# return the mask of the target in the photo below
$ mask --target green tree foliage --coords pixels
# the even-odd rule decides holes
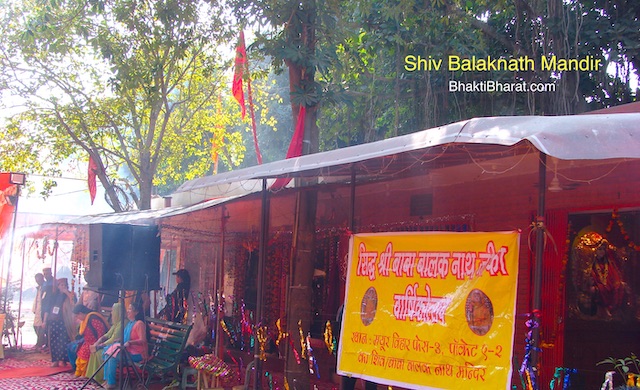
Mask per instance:
[[[545,115],[570,114],[635,101],[636,93],[631,83],[633,72],[638,69],[640,30],[638,2],[537,0],[532,1],[440,0],[416,1],[412,0],[364,1],[345,3],[338,23],[343,27],[336,30],[349,33],[340,39],[337,53],[339,62],[334,68],[333,79],[320,79],[325,91],[339,91],[343,94],[337,100],[334,93],[326,95],[319,122],[323,150],[386,138],[477,116],[510,115]],[[450,54],[464,58],[515,58],[525,56],[535,59],[537,63],[535,70],[518,72],[502,71],[476,72],[449,71],[444,66],[436,70],[408,71],[404,66],[407,55],[446,60]],[[550,82],[557,86],[556,92],[452,93],[448,91],[448,80],[472,81],[493,80],[508,82]],[[589,56],[603,63],[596,71],[553,72],[541,70],[540,57],[553,55],[562,58],[583,58]]]
[[[218,47],[223,47],[231,37],[224,20],[226,11],[214,3],[178,0],[150,1],[124,0],[94,0],[90,1],[62,0],[9,1],[1,3],[4,16],[0,32],[3,41],[0,62],[2,69],[0,82],[4,104],[19,104],[4,125],[5,131],[0,138],[0,150],[13,167],[27,172],[55,174],[57,164],[68,159],[88,160],[91,155],[98,165],[97,175],[114,210],[121,211],[134,205],[141,209],[148,209],[154,185],[169,189],[185,180],[211,173],[213,152],[218,152],[224,164],[235,166],[243,160],[245,149],[239,134],[227,132],[228,125],[238,120],[237,107],[228,97],[228,79]],[[225,141],[219,144],[212,151],[212,139]]]

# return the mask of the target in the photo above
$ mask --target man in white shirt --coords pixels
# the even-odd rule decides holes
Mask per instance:
[[[35,276],[35,280],[37,285],[36,290],[36,295],[34,299],[32,310],[34,314],[33,326],[37,336],[37,340],[35,348],[41,348],[46,345],[46,341],[43,323],[42,306],[42,287],[45,281],[43,273],[36,273]]]

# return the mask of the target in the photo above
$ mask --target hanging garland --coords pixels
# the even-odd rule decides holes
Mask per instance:
[[[628,247],[640,253],[640,245],[636,244],[630,237],[625,227],[623,222],[620,218],[620,215],[617,209],[614,209],[610,220],[606,229],[606,233],[611,233],[613,228],[614,224],[617,224],[618,228],[626,243]]]
[[[45,236],[42,241],[42,252],[39,251],[39,245],[38,241],[35,242],[36,246],[37,259],[38,258],[44,260],[48,254],[49,256],[53,256],[58,247],[58,241],[56,240],[53,245],[51,249],[49,249],[49,240],[48,236]]]

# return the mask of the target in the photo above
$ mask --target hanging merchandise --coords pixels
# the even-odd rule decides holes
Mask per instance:
[[[609,371],[605,373],[605,380],[601,386],[601,390],[613,390],[613,376],[615,373],[615,371]]]
[[[327,320],[325,327],[324,336],[324,341],[330,354],[332,354],[332,355],[336,353],[337,341],[336,337],[333,335],[332,324],[331,326],[331,321]]]
[[[538,310],[534,310],[534,312],[526,315],[529,318],[525,323],[528,330],[525,337],[525,355],[520,370],[520,374],[524,381],[526,390],[537,390],[538,388],[537,384],[536,367],[533,367],[531,359],[531,355],[534,350],[539,351],[539,350],[535,345],[534,337],[534,332],[537,332],[539,328],[540,313]]]
[[[279,318],[276,322],[276,326],[278,333],[275,342],[276,346],[278,346],[279,348],[281,340],[287,337],[289,333],[283,332],[281,324],[281,319]]]
[[[312,375],[315,374],[320,379],[320,375],[318,366],[317,361],[315,358],[311,344],[311,336],[309,332],[306,338],[306,346],[308,358],[309,367],[309,371]]]
[[[550,383],[550,390],[558,390],[561,383],[562,385],[562,390],[570,390],[572,387],[572,378],[577,374],[577,370],[575,369],[559,367],[556,367],[553,378]]]
[[[266,361],[266,348],[267,334],[267,330],[266,326],[258,326],[256,329],[256,337],[258,341],[259,349],[259,359],[263,361]]]
[[[268,378],[268,380],[269,390],[274,390],[274,383],[272,374],[268,371],[266,371],[264,375]]]
[[[302,320],[298,320],[298,327],[300,339],[301,351],[301,356],[303,359],[307,359],[308,355],[306,345],[306,341],[302,327]]]
[[[205,371],[209,374],[214,375],[218,377],[223,377],[229,375],[231,371],[230,367],[221,359],[217,358],[214,354],[207,354],[199,357],[194,356],[188,357],[189,364],[195,369],[199,371]]]

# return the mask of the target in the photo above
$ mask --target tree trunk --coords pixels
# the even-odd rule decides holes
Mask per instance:
[[[151,198],[153,187],[152,181],[150,177],[141,177],[141,182],[139,183],[140,193],[139,202],[138,206],[139,210],[149,210],[151,207]]]
[[[105,191],[105,195],[108,201],[108,203],[116,213],[124,211],[123,206],[121,204],[114,187],[109,180],[105,173],[101,173],[103,174],[98,174],[99,179],[103,185]]]
[[[132,191],[128,194],[133,202],[137,203],[138,209],[141,210],[149,210],[151,207],[151,197],[153,189],[153,178],[155,173],[155,169],[151,163],[151,154],[147,151],[142,151],[140,158],[140,165],[139,182],[138,184],[140,193],[138,198],[136,199],[135,193]]]
[[[316,179],[298,179],[297,184],[298,192],[296,200],[296,210],[293,230],[294,234],[291,262],[290,280],[287,307],[287,331],[294,342],[294,346],[300,354],[300,364],[291,349],[287,349],[286,357],[285,378],[291,390],[305,390],[310,388],[310,376],[306,350],[303,344],[311,325],[312,284],[315,259],[315,226],[317,203],[317,192],[309,187]],[[300,13],[302,24],[301,35],[294,38],[306,46],[311,56],[315,51],[315,23],[316,17],[315,0],[309,0],[302,3]],[[316,153],[318,149],[317,105],[306,106],[305,128],[303,150],[304,155]],[[314,84],[315,71],[312,65],[305,66],[289,61],[290,91],[302,90],[306,86]],[[299,113],[299,106],[292,101],[293,123],[297,123],[297,117]]]
[[[294,346],[299,352],[301,359],[300,364],[291,350],[287,348],[285,376],[291,390],[310,389],[310,376],[308,362],[304,357],[301,337],[306,337],[311,328],[312,309],[312,287],[315,258],[315,228],[317,204],[317,191],[309,186],[315,183],[316,179],[299,179],[297,183],[299,190],[296,200],[291,268],[291,279],[289,288],[287,312],[287,330],[294,341]],[[317,106],[308,108],[305,120],[304,155],[318,152]],[[301,336],[299,328],[303,331]]]
[[[296,220],[294,229],[294,245],[292,256],[292,276],[289,291],[289,296],[287,316],[287,329],[294,342],[295,349],[300,351],[300,365],[292,352],[288,350],[286,361],[286,376],[290,390],[310,389],[310,376],[308,362],[302,344],[310,329],[311,323],[312,281],[314,269],[315,247],[315,222],[317,199],[317,192],[314,190],[301,188],[297,195]]]

